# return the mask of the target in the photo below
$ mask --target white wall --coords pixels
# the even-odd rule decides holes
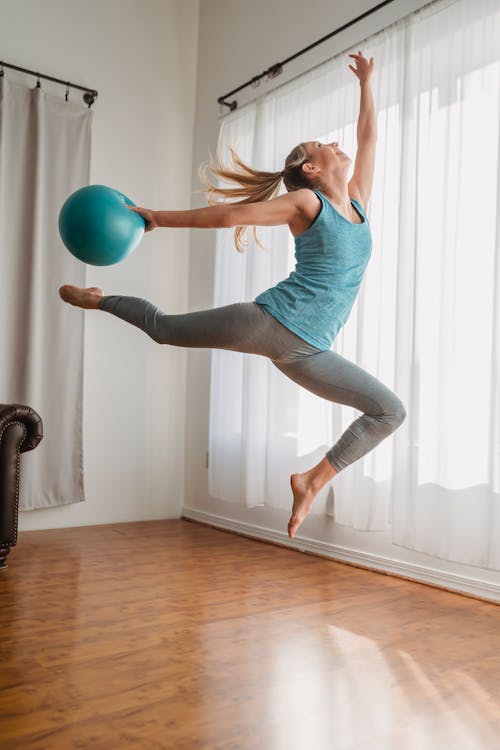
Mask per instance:
[[[307,4],[300,0],[202,0],[200,7],[198,63],[193,162],[193,188],[198,187],[197,166],[208,157],[208,150],[215,151],[219,126],[218,117],[223,110],[217,103],[217,98],[328,33],[372,8],[374,4],[364,0],[308,0]],[[206,350],[192,350],[188,356],[186,447],[186,479],[184,515],[252,535],[287,544],[286,528],[289,514],[277,509],[257,507],[250,509],[216,500],[208,495],[206,460],[208,437],[210,379],[210,353]],[[498,573],[447,562],[393,545],[389,533],[365,533],[336,525],[331,518],[310,515],[300,531],[310,539],[308,543],[297,541],[290,545],[418,579],[437,582],[452,589],[466,591],[490,598],[498,597]],[[369,53],[363,40],[425,4],[428,0],[397,0],[285,67],[283,75],[273,82],[262,82],[257,93],[263,92],[303,70],[353,46]],[[191,310],[211,307],[214,264],[214,230],[192,231],[190,259],[189,301]],[[236,96],[240,106],[257,92],[250,88]],[[204,205],[201,197],[196,205]]]
[[[94,109],[90,182],[115,186],[140,205],[156,208],[189,208],[190,200],[198,18],[198,0],[0,0],[0,46],[3,61],[97,89],[99,93]],[[102,312],[86,312],[84,388],[84,462],[86,502],[57,508],[20,513],[20,529],[49,528],[180,516],[184,489],[185,352],[156,346],[143,333]],[[133,255],[115,268],[88,268],[87,285],[101,285],[107,293],[124,293],[147,297],[174,313],[187,309],[188,254],[189,232],[163,230],[146,235]],[[34,85],[35,80],[6,69],[8,78]],[[64,95],[65,89],[42,80],[42,89]],[[70,98],[82,97],[72,89]]]

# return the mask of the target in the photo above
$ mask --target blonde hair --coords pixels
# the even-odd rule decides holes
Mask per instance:
[[[302,170],[302,165],[310,158],[303,143],[294,148],[286,158],[283,171],[277,172],[262,171],[254,169],[242,161],[233,147],[229,146],[231,157],[231,162],[228,166],[223,163],[218,144],[215,163],[210,153],[210,162],[203,162],[199,170],[200,181],[204,184],[207,202],[211,205],[223,202],[227,199],[242,199],[230,201],[239,204],[245,204],[269,200],[277,196],[282,179],[288,192],[306,187],[311,187],[311,182]],[[247,226],[236,226],[234,233],[234,243],[238,252],[244,252],[248,246],[245,234]],[[210,178],[209,172],[226,181],[236,183],[237,187],[218,187]],[[256,227],[252,227],[255,241],[261,248],[265,249],[257,237]],[[220,197],[222,201],[216,199]]]

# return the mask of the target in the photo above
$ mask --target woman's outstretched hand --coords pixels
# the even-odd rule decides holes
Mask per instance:
[[[355,74],[359,79],[361,83],[369,81],[374,69],[374,61],[372,56],[369,61],[360,50],[358,54],[350,54],[349,57],[353,57],[356,62],[356,69],[351,65],[348,66]]]
[[[155,212],[145,208],[134,206],[127,205],[128,209],[135,212],[139,214],[143,217],[146,222],[145,233],[151,231],[159,226],[156,220],[155,216]]]

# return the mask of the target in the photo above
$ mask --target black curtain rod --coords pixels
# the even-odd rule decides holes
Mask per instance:
[[[83,95],[83,99],[90,109],[98,95],[98,91],[59,79],[33,71],[28,70],[2,61],[0,61],[0,78],[4,75],[3,67],[11,69],[35,76],[37,77],[37,88],[41,88],[40,83],[40,78],[62,84],[67,86],[65,100],[68,101],[69,87],[87,92]]]
[[[283,61],[276,63],[259,75],[255,76],[251,79],[237,88],[218,98],[218,103],[228,107],[232,111],[237,108],[238,104],[236,100],[229,102],[224,100],[251,85],[255,86],[259,85],[261,79],[267,76],[270,79],[279,76],[283,70],[283,66],[329,39],[385,6],[395,0],[386,0],[373,8],[321,38]]]

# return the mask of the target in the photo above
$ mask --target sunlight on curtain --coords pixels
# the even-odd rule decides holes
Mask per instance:
[[[471,3],[446,1],[425,8],[356,46],[375,59],[376,69],[372,80],[377,117],[378,138],[374,185],[367,211],[373,238],[373,253],[351,316],[332,348],[374,375],[400,396],[409,414],[402,426],[376,449],[335,477],[334,521],[363,531],[392,529],[393,543],[457,562],[500,569],[500,331],[499,321],[500,271],[499,254],[500,6],[492,0]],[[311,467],[359,414],[353,408],[324,402],[288,380],[262,357],[215,351],[212,356],[209,490],[214,497],[242,504],[290,509],[289,473]],[[219,138],[223,154],[231,144],[255,168],[279,170],[292,147],[303,140],[337,140],[354,161],[360,86],[348,67],[348,51],[225,118]],[[239,255],[232,245],[232,230],[217,231],[214,305],[249,300],[287,275],[294,266],[294,241],[286,227],[258,228],[258,235],[269,252],[264,252],[250,240],[247,255]],[[326,487],[313,505],[312,513],[331,513]]]

